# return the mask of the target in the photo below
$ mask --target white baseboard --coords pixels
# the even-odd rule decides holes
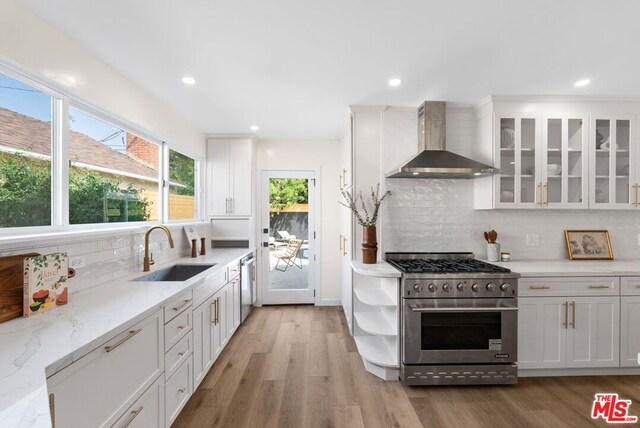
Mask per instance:
[[[315,306],[341,306],[342,304],[340,299],[320,299],[316,302]]]

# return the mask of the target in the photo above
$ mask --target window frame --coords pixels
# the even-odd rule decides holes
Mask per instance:
[[[0,73],[42,92],[51,97],[51,214],[51,224],[44,226],[32,226],[0,228],[0,239],[18,238],[28,236],[63,234],[78,232],[85,230],[101,231],[108,230],[124,230],[147,227],[159,224],[188,224],[204,221],[202,203],[204,198],[202,185],[201,166],[203,159],[193,155],[187,150],[175,147],[142,128],[115,114],[106,111],[84,100],[46,84],[40,79],[16,68],[0,62]],[[69,209],[69,172],[70,168],[69,149],[69,113],[71,106],[97,119],[118,127],[128,133],[133,134],[159,146],[159,154],[158,193],[159,197],[158,220],[104,223],[70,224]],[[168,174],[169,148],[191,157],[195,163],[194,192],[196,217],[190,220],[169,220],[168,209]]]

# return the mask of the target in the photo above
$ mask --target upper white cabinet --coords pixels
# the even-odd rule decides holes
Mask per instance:
[[[207,202],[209,216],[236,216],[249,217],[252,213],[252,188],[254,164],[254,142],[251,138],[237,139],[227,139],[209,138],[208,142],[207,155]]]
[[[544,97],[519,98],[501,97],[483,101],[477,108],[478,159],[500,168],[500,174],[475,181],[475,209],[640,209],[640,186],[636,170],[639,163],[635,128],[637,115],[632,111],[640,111],[640,101],[622,101],[591,99],[557,100]]]
[[[598,114],[592,116],[591,127],[592,127],[590,148],[591,156],[591,194],[592,208],[611,209],[625,209],[638,207],[638,198],[636,170],[638,164],[636,156],[635,122],[632,115],[606,115]]]

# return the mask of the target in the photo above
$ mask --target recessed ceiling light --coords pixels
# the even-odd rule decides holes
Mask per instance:
[[[259,126],[255,125],[253,125],[249,128],[253,131],[258,131],[260,129]]]
[[[188,76],[184,76],[182,79],[182,82],[187,85],[193,85],[197,82],[196,81],[193,77]]]
[[[590,79],[583,79],[574,83],[574,86],[579,87],[583,87],[588,85],[592,82],[591,81]]]
[[[401,85],[402,81],[401,79],[397,78],[393,78],[388,81],[389,86],[393,87],[397,87],[397,86]]]

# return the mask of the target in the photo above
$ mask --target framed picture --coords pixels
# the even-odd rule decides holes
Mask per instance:
[[[608,230],[565,230],[565,235],[569,258],[571,260],[613,260],[613,255]]]

